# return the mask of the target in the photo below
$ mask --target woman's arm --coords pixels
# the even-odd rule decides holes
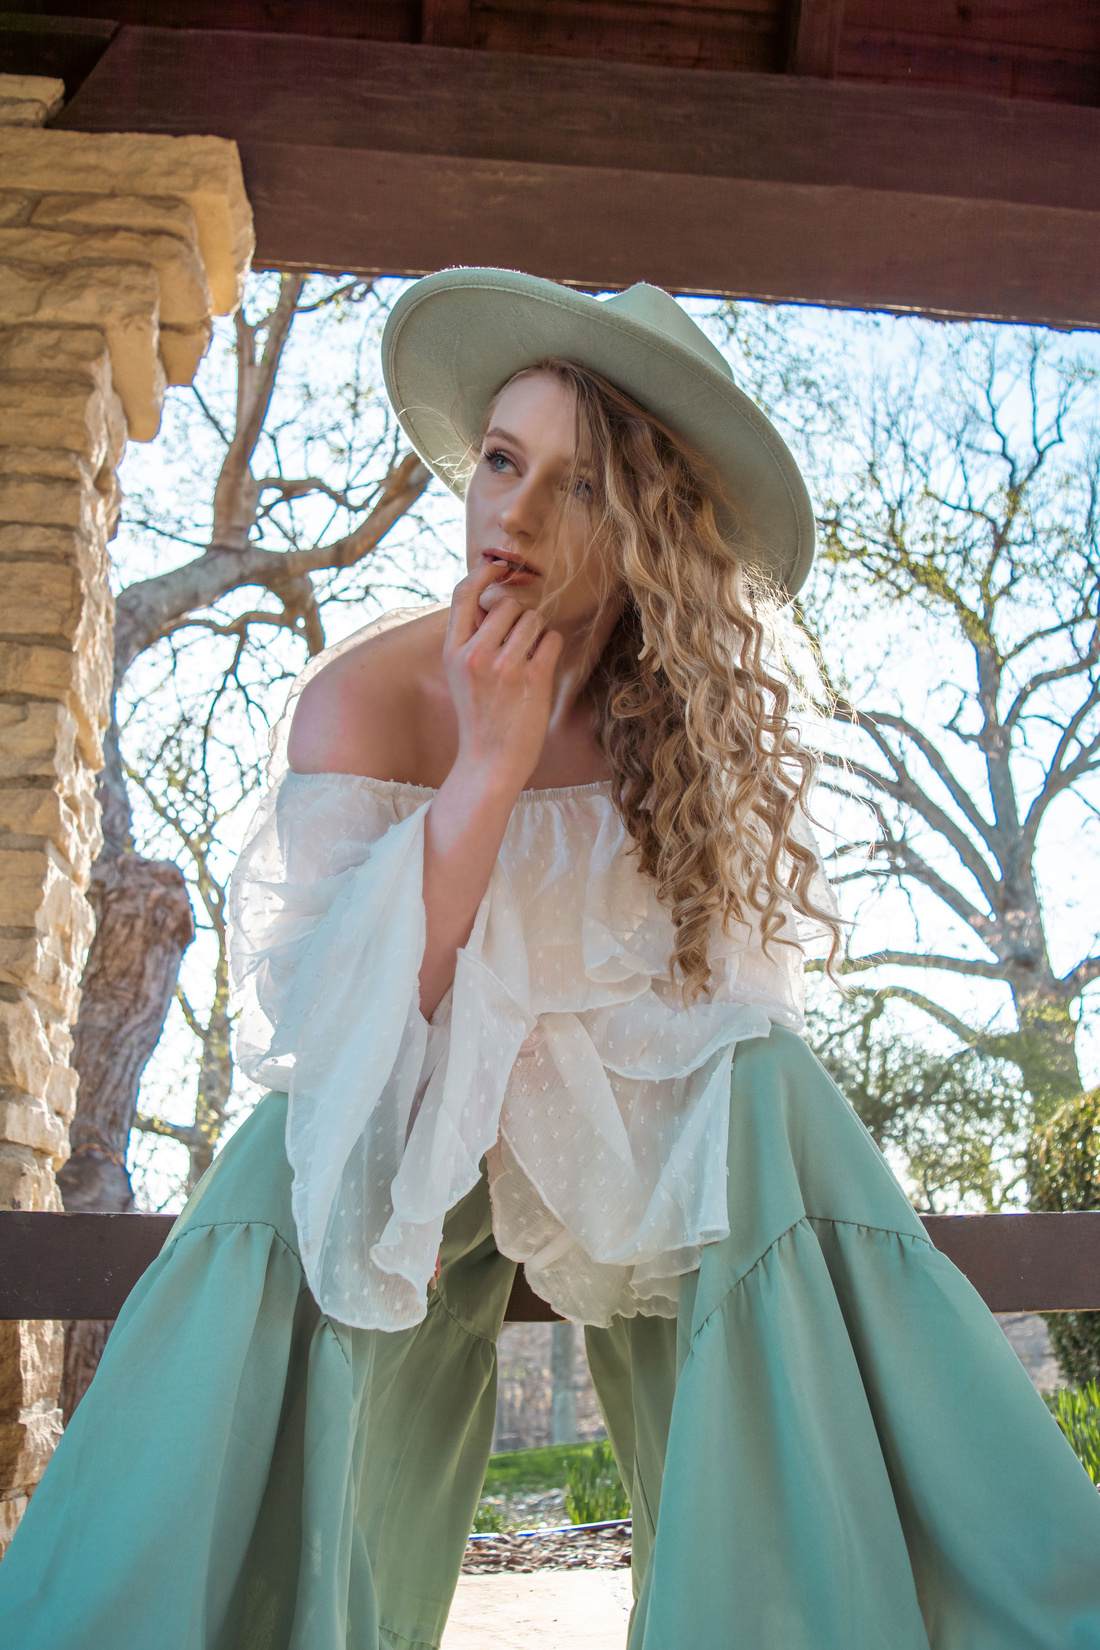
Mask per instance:
[[[457,724],[457,753],[428,811],[425,835],[423,894],[426,918],[426,944],[420,978],[420,1008],[428,1019],[453,981],[458,949],[466,943],[488,884],[515,801],[538,763],[549,725],[555,667],[563,644],[558,633],[543,633],[539,617],[503,595],[487,616],[479,607],[479,597],[500,575],[499,565],[479,566],[455,589],[441,661]],[[287,755],[296,772],[346,772],[382,779],[422,776],[406,770],[412,753],[434,742],[423,738],[423,720],[440,701],[438,642],[408,644],[393,631],[321,672],[305,689],[294,717]],[[424,676],[434,677],[433,691],[425,691]]]
[[[539,616],[502,596],[486,616],[479,608],[479,598],[499,574],[499,568],[490,565],[478,568],[456,587],[442,659],[458,722],[458,750],[455,762],[428,810],[425,836],[423,889],[426,918],[426,944],[420,976],[420,1011],[429,1018],[453,981],[458,951],[466,942],[495,864],[511,812],[541,754],[549,723],[555,669],[563,640],[556,632],[543,633]]]

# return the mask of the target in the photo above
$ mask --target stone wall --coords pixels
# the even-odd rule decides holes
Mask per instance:
[[[0,75],[0,1209],[59,1209],[54,1173],[66,1157],[77,1079],[68,1062],[81,973],[93,925],[84,890],[101,838],[94,789],[112,682],[112,617],[108,549],[120,507],[116,471],[127,438],[148,441],[157,434],[165,385],[188,384],[210,340],[212,315],[234,310],[252,251],[252,225],[235,145],[217,138],[92,135],[41,130],[41,122],[61,104],[61,82]],[[61,1324],[0,1322],[0,1552],[7,1541],[60,1433]]]

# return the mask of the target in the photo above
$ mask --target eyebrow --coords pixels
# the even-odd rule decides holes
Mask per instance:
[[[498,426],[493,426],[484,433],[483,441],[487,441],[491,438],[503,439],[522,449],[523,445],[522,441],[512,433]]]

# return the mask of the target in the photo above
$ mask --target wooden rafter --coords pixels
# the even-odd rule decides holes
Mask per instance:
[[[602,290],[644,279],[677,290],[1077,326],[1100,326],[1100,167],[1100,111],[927,91],[852,85],[810,76],[725,74],[362,41],[123,27],[57,124],[79,131],[213,132],[237,140],[256,220],[260,266],[414,274],[456,263],[500,264]]]

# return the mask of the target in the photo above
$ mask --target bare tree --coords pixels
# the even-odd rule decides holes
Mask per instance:
[[[134,780],[143,804],[175,838],[217,949],[212,1005],[204,1017],[182,996],[180,1005],[202,1048],[194,1122],[184,1130],[146,1118],[142,1125],[181,1140],[189,1149],[191,1185],[209,1162],[226,1115],[232,1078],[223,884],[213,870],[219,810],[208,764],[214,755],[233,770],[230,787],[237,800],[256,784],[256,760],[237,759],[230,707],[258,710],[245,665],[285,677],[287,657],[272,644],[282,636],[312,655],[325,646],[325,604],[361,600],[368,589],[361,572],[388,532],[415,506],[431,477],[414,453],[399,451],[394,425],[375,391],[370,346],[361,342],[341,383],[316,388],[284,385],[295,327],[307,316],[364,317],[372,295],[372,282],[288,276],[256,279],[234,322],[235,392],[230,406],[214,405],[198,386],[188,393],[220,458],[190,523],[180,522],[171,501],[138,501],[142,525],[160,546],[187,549],[183,560],[129,584],[117,595],[113,715],[99,787],[105,840],[90,881],[97,928],[84,975],[73,1057],[80,1079],[71,1158],[59,1176],[66,1209],[126,1210],[134,1205],[125,1159],[143,1071],[158,1041],[177,986],[181,956],[196,931],[187,880],[173,859],[151,859],[134,850]],[[198,684],[147,768],[126,771],[122,701],[139,660],[173,679],[183,653],[199,638],[210,645]],[[81,1322],[68,1326],[63,1406],[68,1417],[93,1374],[109,1326]],[[317,473],[286,467],[286,451],[321,455]],[[188,750],[179,733],[187,727],[200,731]],[[312,418],[316,427],[304,442],[298,427]]]
[[[1100,943],[1084,941],[1068,967],[1052,960],[1065,930],[1064,891],[1049,893],[1091,852],[1100,746],[1100,546],[1096,533],[1100,456],[1094,427],[1097,375],[1093,359],[1054,335],[991,327],[913,326],[906,360],[880,369],[869,330],[863,367],[853,349],[842,363],[813,353],[776,315],[727,310],[726,326],[759,395],[785,421],[817,492],[822,567],[799,617],[818,642],[836,730],[824,782],[852,839],[836,867],[839,884],[875,895],[868,912],[889,942],[849,954],[844,971],[871,978],[877,998],[912,1004],[968,1048],[1017,1066],[1039,1117],[1082,1087],[1076,1045],[1081,996],[1100,975]],[[973,986],[995,987],[1007,1011],[982,1024]],[[943,990],[952,977],[969,983],[962,993]]]
[[[961,1043],[938,1049],[898,1021],[880,991],[857,988],[840,999],[834,990],[812,989],[807,1014],[807,1039],[878,1145],[905,1175],[915,1204],[926,1212],[946,1212],[961,1207],[993,1211],[1020,1197],[1026,1174],[1030,1107],[1015,1066]]]

